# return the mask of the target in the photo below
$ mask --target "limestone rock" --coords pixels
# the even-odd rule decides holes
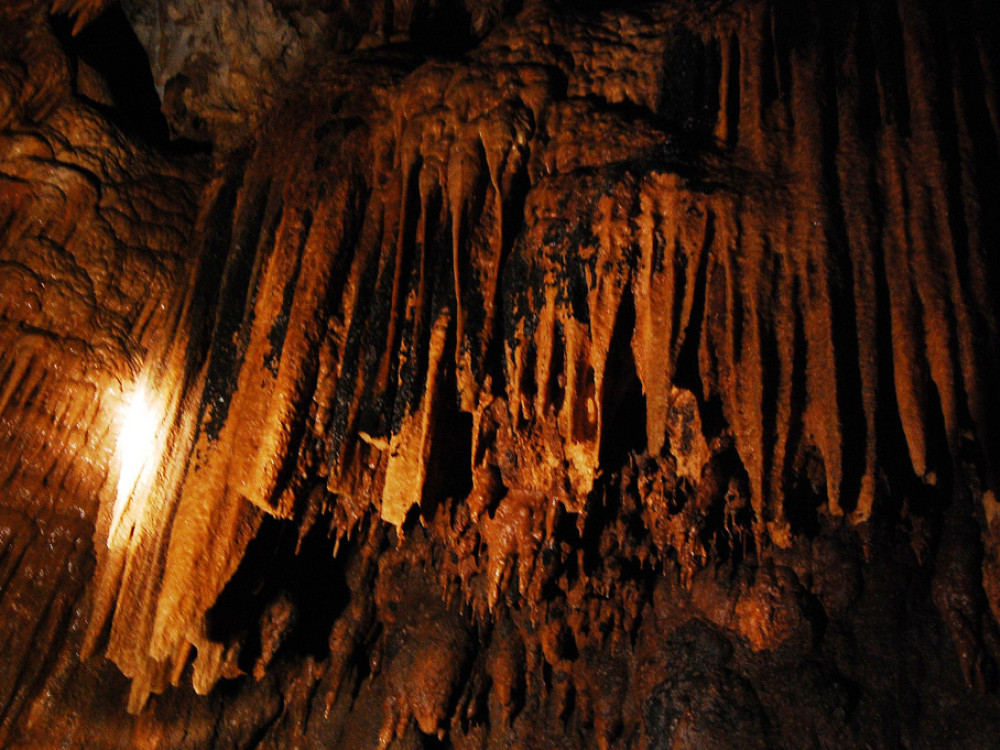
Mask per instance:
[[[981,746],[998,732],[998,458],[997,200],[1000,182],[997,24],[979,2],[731,2],[569,3],[132,0],[117,4],[18,0],[0,7],[0,638],[0,745],[15,747],[424,747],[802,747]],[[128,112],[134,98],[89,44],[138,39],[150,56],[133,96],[159,96],[172,133],[203,142],[196,149]]]

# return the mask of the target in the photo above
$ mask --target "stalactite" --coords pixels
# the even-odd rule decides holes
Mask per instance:
[[[73,96],[72,74],[54,41],[27,40],[15,52],[38,63],[0,66],[0,479],[35,497],[10,514],[19,532],[0,538],[3,580],[22,582],[42,543],[87,556],[61,538],[23,530],[54,514],[75,530],[93,524],[96,558],[83,656],[105,653],[131,679],[130,712],[150,711],[149,697],[189,682],[199,695],[227,678],[285,691],[287,732],[308,738],[314,715],[337,716],[339,741],[389,747],[416,731],[465,740],[471,748],[522,738],[544,718],[568,734],[589,726],[601,747],[674,729],[668,710],[705,705],[763,747],[768,724],[754,690],[724,665],[738,642],[740,659],[756,665],[757,653],[812,653],[831,619],[882,615],[851,608],[867,595],[853,563],[879,559],[877,523],[898,523],[920,568],[926,554],[942,562],[930,589],[969,683],[987,688],[998,656],[995,226],[989,214],[998,127],[992,49],[976,34],[965,47],[966,13],[905,3],[852,2],[801,10],[776,1],[577,12],[531,3],[459,59],[420,61],[412,52],[359,51],[318,64],[255,137],[218,157],[204,184],[204,163],[143,151]],[[325,651],[301,633],[308,615],[281,569],[314,553],[328,562]],[[127,420],[118,402],[145,399],[157,449],[129,480],[113,442]],[[53,648],[83,585],[48,582],[35,638]],[[18,714],[17,678],[0,682],[0,707]],[[677,678],[640,687],[668,655]],[[78,500],[84,521],[68,523],[59,492]],[[11,662],[23,673],[28,646],[19,643]],[[284,658],[297,643],[301,673]]]

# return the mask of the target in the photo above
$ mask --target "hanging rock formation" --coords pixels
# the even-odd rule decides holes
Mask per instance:
[[[53,8],[24,0],[0,9],[0,632],[7,646],[0,686],[0,743],[7,746],[168,747],[988,747],[997,730],[1000,596],[998,267],[1000,162],[997,27],[979,3],[893,0],[592,3],[580,10],[557,2],[313,3],[57,2]],[[110,38],[146,47],[151,68],[143,89],[128,89],[93,51]],[[151,90],[162,94],[164,118],[140,106]]]

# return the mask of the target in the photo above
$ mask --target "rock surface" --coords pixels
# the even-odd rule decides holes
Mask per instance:
[[[0,8],[0,631],[6,647],[0,682],[0,746],[458,748],[989,747],[999,729],[1000,598],[998,285],[1000,110],[995,82],[1000,31],[978,1],[591,3],[581,9],[554,2],[210,3],[167,1],[16,3]],[[141,42],[151,68],[125,82],[93,50],[108,43],[120,55]],[[167,132],[211,144],[212,154],[168,138]],[[139,106],[158,91],[166,119]]]

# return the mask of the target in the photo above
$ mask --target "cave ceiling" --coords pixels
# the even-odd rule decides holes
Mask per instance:
[[[120,0],[3,0],[0,16],[0,746],[118,748],[889,748],[994,747],[1000,732],[1000,392],[1000,97],[1000,26],[980,0],[684,0],[570,3],[553,0]]]

